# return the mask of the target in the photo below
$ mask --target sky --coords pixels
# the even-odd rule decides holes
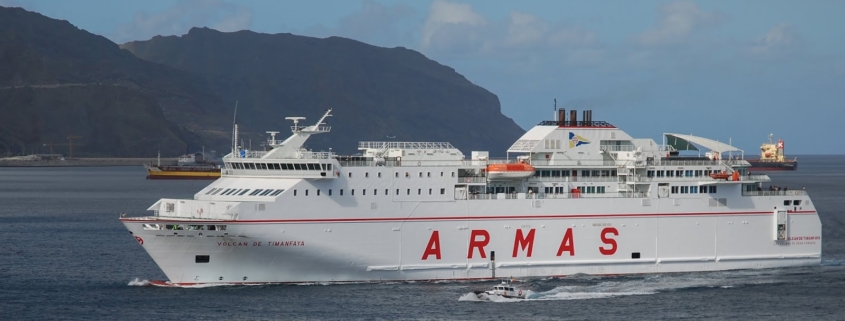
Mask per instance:
[[[383,47],[404,47],[416,50],[456,71],[499,97],[502,113],[526,129],[553,117],[554,107],[593,111],[593,119],[608,121],[636,137],[649,137],[661,142],[661,133],[692,134],[734,144],[749,156],[759,154],[759,146],[771,134],[785,140],[787,155],[844,154],[842,128],[845,117],[845,18],[845,1],[835,0],[652,1],[484,0],[263,0],[241,1],[211,0],[157,0],[135,1],[90,0],[63,1],[49,0],[0,0],[1,6],[17,6],[65,21],[118,43],[149,39],[156,35],[183,35],[193,26],[205,26],[226,32],[246,29],[266,33],[289,33],[317,37],[341,36]]]

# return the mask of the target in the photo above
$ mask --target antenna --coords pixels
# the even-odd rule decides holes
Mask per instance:
[[[237,128],[236,119],[238,104],[238,100],[236,100],[236,105],[234,110],[233,121],[233,126],[232,147],[232,154],[234,157],[238,157],[237,143],[238,135]]]
[[[291,120],[294,122],[294,126],[292,127],[292,131],[296,132],[300,130],[300,128],[298,125],[299,121],[302,120],[307,119],[304,117],[285,117],[286,120]]]
[[[276,134],[280,133],[277,131],[267,131],[266,133],[270,134],[271,138],[269,143],[271,147],[275,147],[277,144],[275,138]]]

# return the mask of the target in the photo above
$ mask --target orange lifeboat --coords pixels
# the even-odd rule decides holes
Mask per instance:
[[[716,173],[712,173],[711,172],[710,177],[714,179],[720,179],[738,181],[739,179],[739,172],[734,172],[731,174],[723,171],[721,172]]]
[[[515,164],[489,164],[487,167],[488,179],[493,180],[519,179],[533,176],[535,173],[535,168],[529,164],[523,163],[517,163]]]

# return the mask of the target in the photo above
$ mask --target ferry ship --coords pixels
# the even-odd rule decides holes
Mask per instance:
[[[797,159],[786,159],[784,152],[784,139],[779,139],[775,145],[773,138],[773,134],[770,134],[768,143],[763,143],[760,148],[761,151],[759,159],[750,159],[746,160],[751,164],[750,171],[772,171],[793,170],[797,170],[798,166],[798,162]]]
[[[180,156],[177,160],[177,165],[161,165],[160,156],[157,164],[143,165],[148,172],[147,179],[218,179],[221,175],[221,169],[212,162],[205,160],[204,152],[203,153],[187,154]]]
[[[498,276],[521,277],[563,276],[579,273],[598,275],[729,270],[819,265],[821,258],[821,223],[813,202],[804,190],[773,190],[768,176],[748,174],[749,162],[729,156],[740,151],[731,145],[697,136],[667,133],[663,145],[649,138],[634,138],[606,121],[592,121],[592,111],[584,111],[582,121],[572,109],[567,119],[561,109],[553,120],[539,123],[514,142],[503,159],[490,158],[488,151],[473,151],[469,158],[448,142],[359,141],[360,155],[350,156],[306,150],[302,146],[311,135],[330,133],[328,110],[314,125],[300,126],[301,117],[293,117],[292,135],[282,141],[269,131],[268,151],[245,150],[237,145],[237,124],[234,129],[233,152],[223,158],[221,177],[188,199],[163,198],[148,208],[151,216],[123,216],[120,220],[170,280],[157,282],[169,285],[326,282],[489,279]],[[693,144],[727,156],[716,159],[689,159],[677,154]]]

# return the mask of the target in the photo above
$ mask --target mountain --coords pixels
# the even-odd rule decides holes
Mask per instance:
[[[333,108],[332,133],[314,136],[308,146],[329,147],[342,152],[354,152],[358,141],[381,140],[392,137],[399,141],[447,141],[466,152],[473,150],[487,150],[500,154],[525,132],[512,120],[502,115],[498,98],[487,90],[475,85],[449,67],[440,64],[415,51],[403,48],[383,48],[344,38],[334,37],[323,39],[287,34],[265,34],[248,31],[225,33],[205,28],[193,28],[184,36],[155,37],[151,40],[126,43],[121,46],[140,58],[191,73],[205,79],[225,101],[239,100],[238,116],[240,128],[246,132],[252,132],[254,139],[266,136],[263,131],[287,128],[284,116],[307,116],[306,123],[314,122],[326,108]]]
[[[53,142],[55,152],[68,153],[68,135],[81,136],[73,142],[76,156],[154,156],[159,149],[164,155],[173,155],[201,148],[203,143],[216,140],[223,144],[228,140],[229,124],[220,116],[232,109],[224,104],[201,79],[162,65],[142,60],[105,38],[77,28],[69,23],[17,8],[0,8],[0,155],[11,153],[30,153],[37,149],[44,153],[49,152],[45,145]],[[218,134],[208,133],[208,129],[218,130]]]
[[[259,150],[268,130],[278,130],[287,135],[285,116],[307,116],[306,124],[311,124],[328,108],[333,108],[332,133],[312,137],[307,147],[317,150],[332,148],[339,153],[354,153],[360,140],[443,141],[449,141],[462,150],[488,150],[498,155],[524,132],[512,120],[502,115],[497,96],[472,83],[452,69],[409,49],[376,47],[352,40],[334,37],[322,39],[284,34],[267,35],[248,31],[224,33],[204,28],[195,28],[183,36],[158,37],[119,46],[105,38],[80,29],[69,23],[17,8],[0,8],[0,154],[30,152],[51,142],[58,146],[67,142],[68,135],[81,136],[73,142],[75,156],[154,156],[160,149],[163,155],[174,156],[187,150],[216,149],[222,153],[229,152],[233,108],[238,101],[237,119],[245,144]],[[66,153],[65,147],[57,147],[57,152]]]

